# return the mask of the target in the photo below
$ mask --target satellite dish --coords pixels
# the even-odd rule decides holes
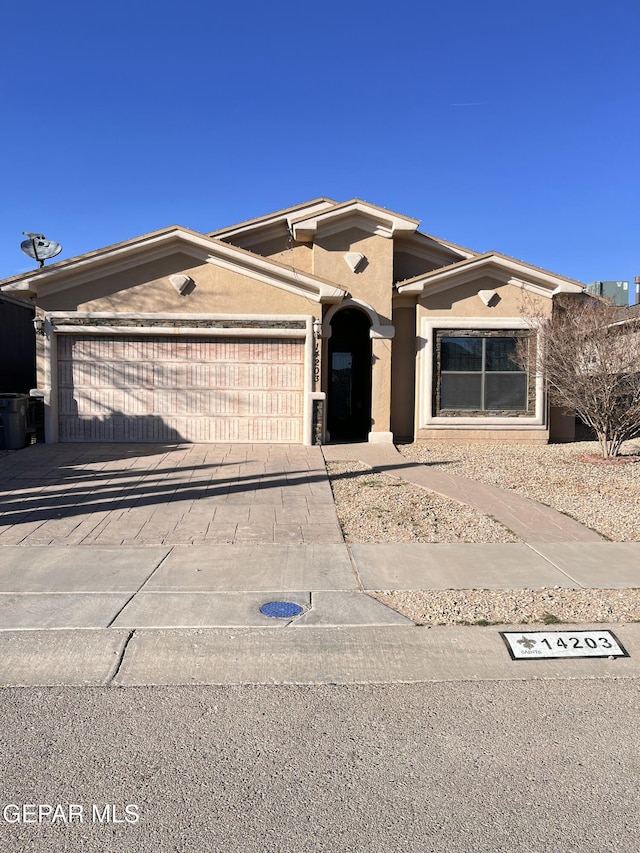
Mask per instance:
[[[58,255],[62,250],[62,245],[54,241],[48,240],[41,234],[27,232],[23,232],[29,239],[21,242],[20,247],[23,252],[30,257],[38,261],[41,268],[44,264],[44,261]]]

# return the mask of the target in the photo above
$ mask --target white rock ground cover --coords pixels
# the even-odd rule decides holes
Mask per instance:
[[[400,446],[400,451],[410,460],[444,468],[448,472],[519,493],[569,515],[612,541],[640,541],[640,463],[632,459],[640,450],[640,442],[630,442],[622,448],[625,458],[614,464],[599,463],[597,444],[589,440],[567,444],[536,446],[480,443],[458,444],[438,442]],[[461,505],[385,474],[375,473],[361,462],[328,464],[338,515],[347,542],[515,542],[518,537],[494,520]],[[574,623],[631,621],[640,620],[640,590],[600,590],[474,590],[378,591],[373,596],[420,624],[477,623],[519,623],[551,621]]]

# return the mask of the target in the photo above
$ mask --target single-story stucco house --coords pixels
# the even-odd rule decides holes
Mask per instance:
[[[549,408],[543,382],[519,369],[511,357],[519,339],[526,337],[529,312],[551,314],[556,293],[582,293],[582,284],[495,252],[479,254],[418,231],[419,221],[356,199],[341,203],[321,198],[207,234],[175,226],[4,280],[2,290],[33,301],[37,308],[38,393],[45,398],[46,441],[261,442],[393,441],[447,439],[543,442],[572,436],[573,418]]]

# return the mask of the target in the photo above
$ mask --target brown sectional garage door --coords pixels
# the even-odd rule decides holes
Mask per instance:
[[[59,441],[83,441],[288,442],[297,443],[303,440],[304,345],[303,339],[166,336],[97,336],[60,334],[58,340]]]

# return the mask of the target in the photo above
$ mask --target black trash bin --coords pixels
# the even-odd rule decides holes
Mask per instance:
[[[26,447],[28,395],[16,393],[0,393],[0,448],[7,449],[18,449]]]

